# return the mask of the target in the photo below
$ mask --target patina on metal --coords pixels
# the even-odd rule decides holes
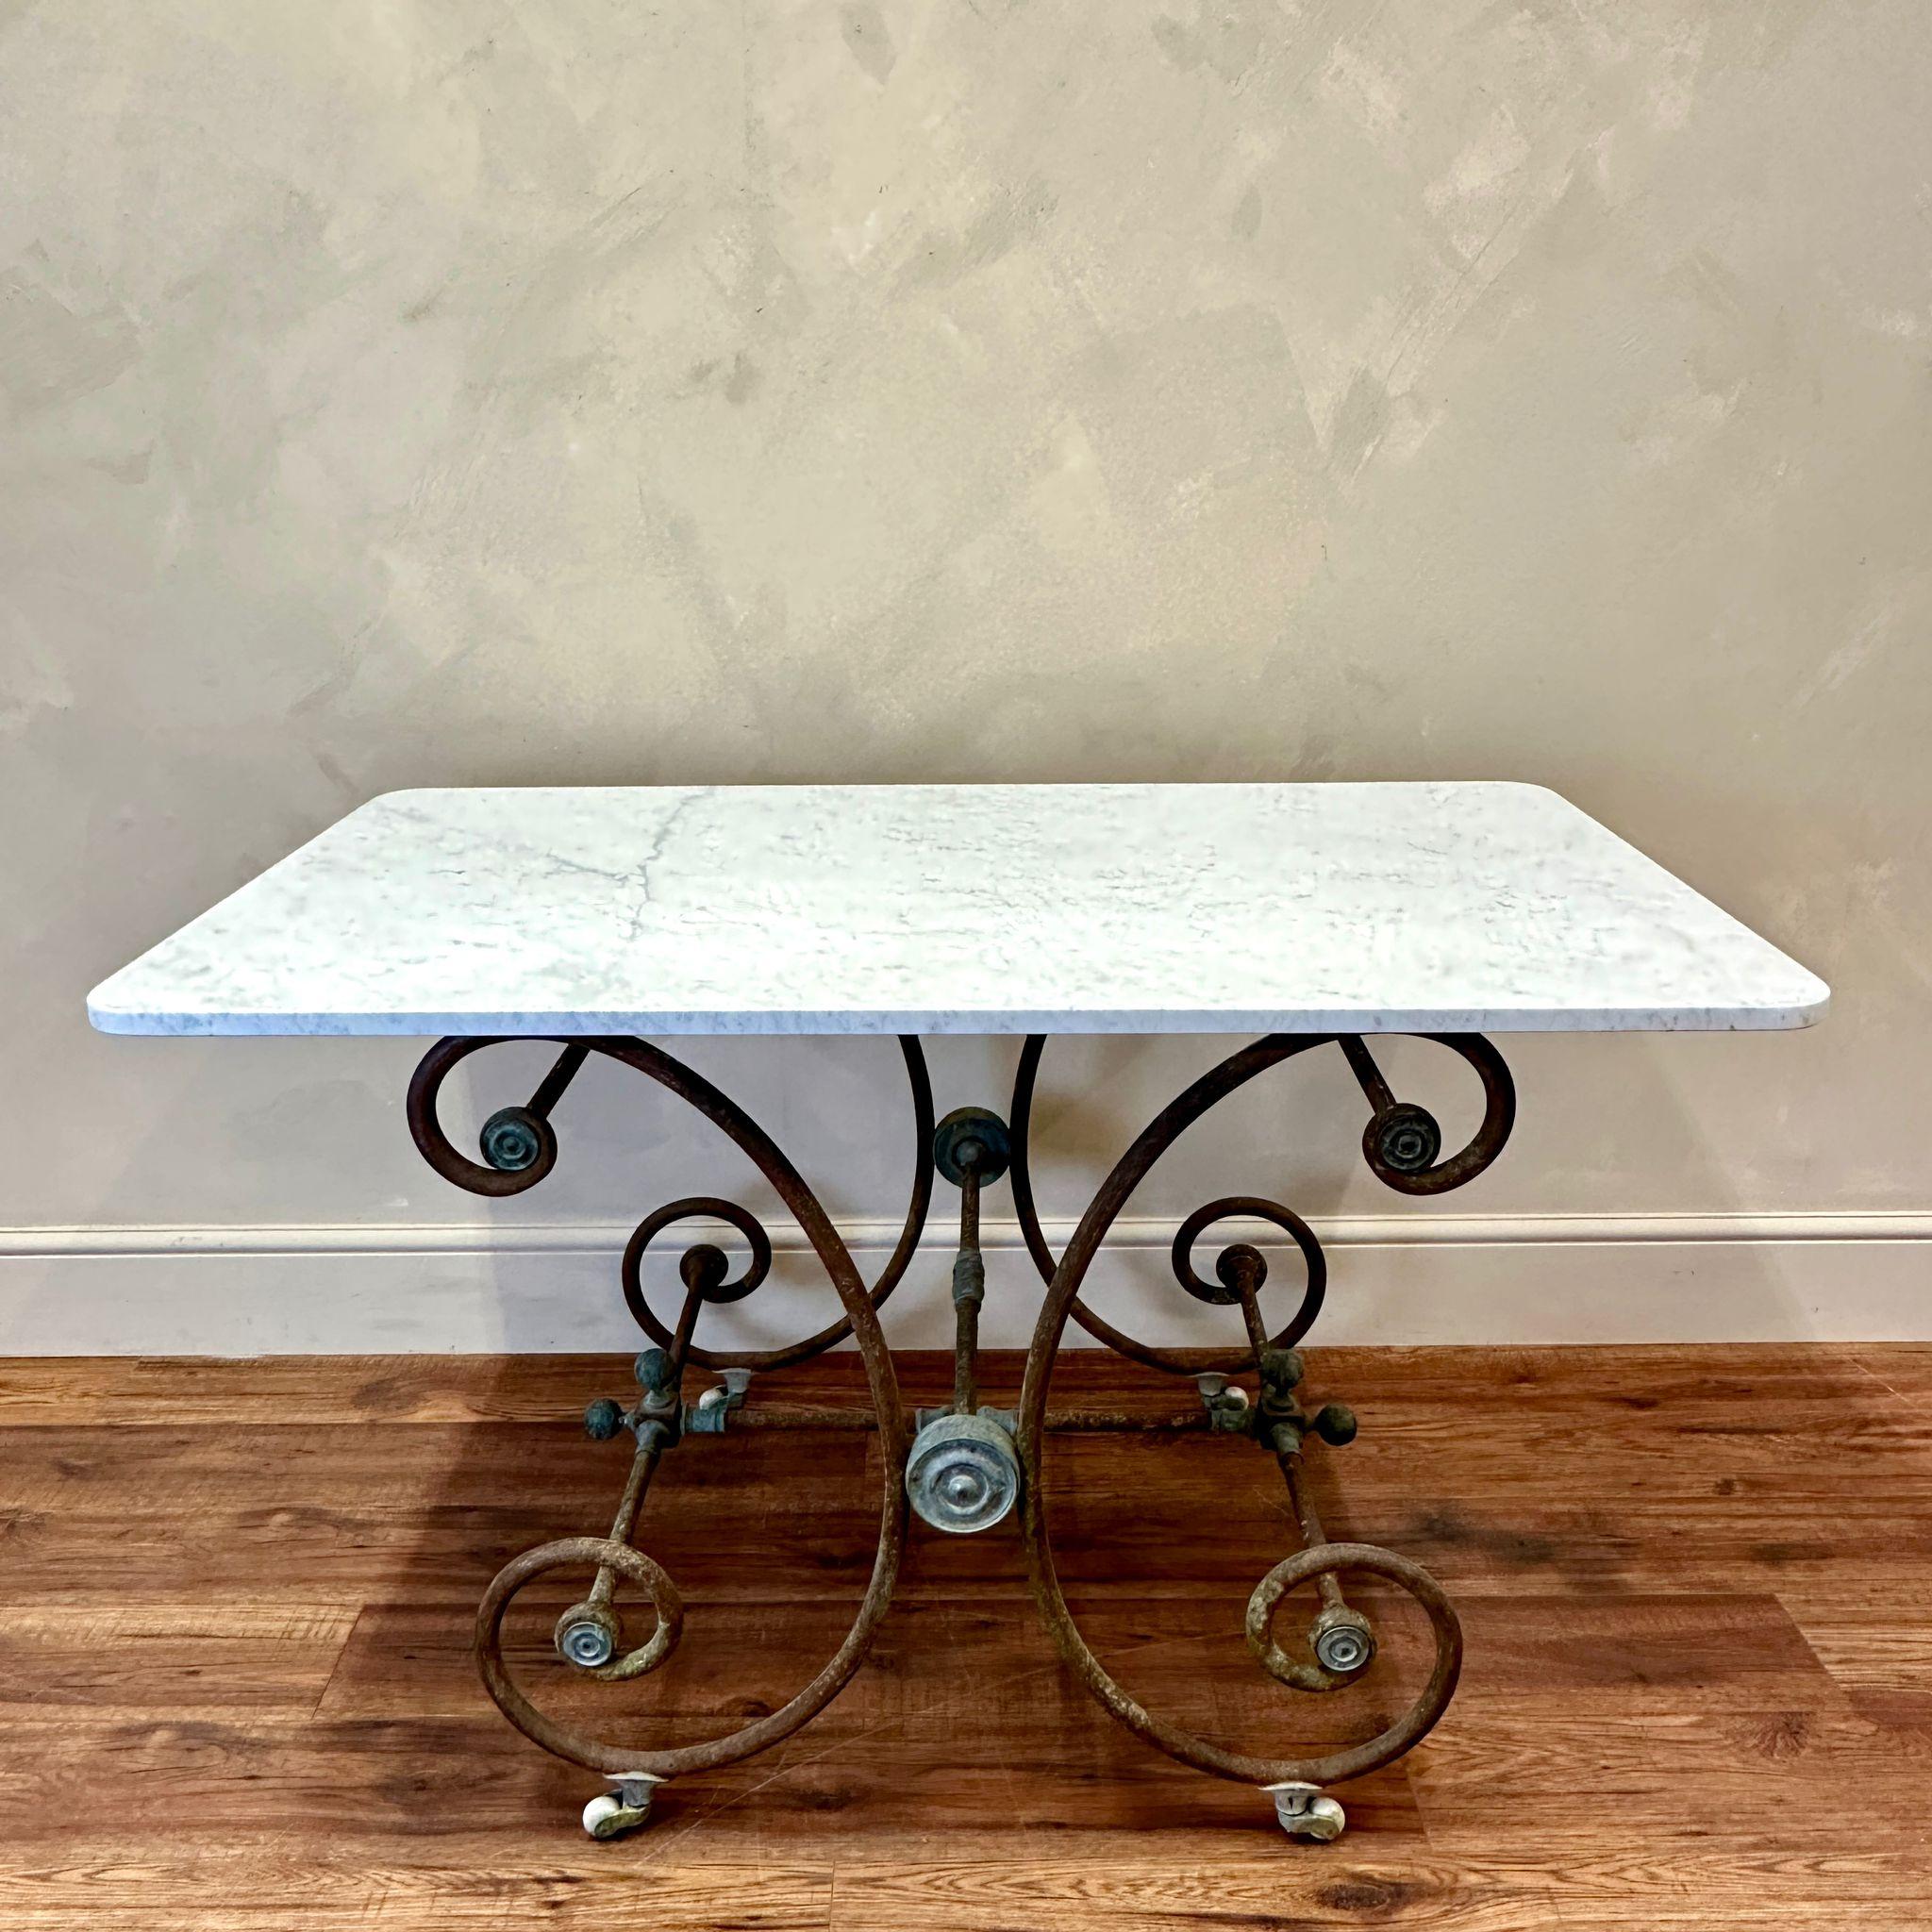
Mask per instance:
[[[931,1527],[951,1534],[975,1534],[991,1528],[1010,1515],[1019,1496],[1020,1474],[1010,1414],[977,1407],[978,1318],[986,1297],[986,1269],[980,1243],[980,1192],[1007,1171],[1010,1136],[1004,1123],[990,1110],[967,1107],[946,1115],[934,1133],[934,1168],[960,1191],[960,1213],[951,1288],[956,1315],[954,1393],[950,1409],[928,1417],[922,1413],[906,1465],[905,1483],[912,1510]]]
[[[974,1412],[946,1412],[926,1424],[914,1439],[906,1468],[906,1486],[913,1510],[932,1527],[952,1534],[974,1534],[991,1528],[1009,1516],[1019,1497],[1020,1471],[1010,1425],[987,1409]]]
[[[790,1736],[825,1706],[856,1671],[892,1593],[910,1512],[944,1533],[978,1533],[1017,1516],[1033,1594],[1062,1657],[1103,1707],[1147,1741],[1199,1770],[1260,1787],[1289,1835],[1326,1841],[1343,1829],[1342,1807],[1321,1789],[1387,1764],[1424,1738],[1448,1704],[1461,1665],[1461,1630],[1445,1594],[1423,1568],[1394,1550],[1325,1538],[1304,1457],[1310,1440],[1339,1449],[1357,1436],[1357,1417],[1339,1401],[1304,1411],[1301,1341],[1324,1305],[1328,1273],[1319,1240],[1292,1209],[1257,1194],[1226,1194],[1197,1208],[1176,1227],[1170,1259],[1177,1286],[1200,1303],[1240,1311],[1243,1341],[1224,1351],[1160,1349],[1124,1334],[1086,1307],[1079,1294],[1107,1235],[1149,1171],[1177,1138],[1222,1100],[1277,1065],[1324,1044],[1339,1044],[1369,1107],[1362,1156],[1383,1184],[1408,1194],[1436,1194],[1475,1177],[1498,1156],[1514,1124],[1515,1093],[1501,1055],[1480,1035],[1428,1035],[1474,1069],[1483,1086],[1484,1119],[1469,1144],[1444,1159],[1435,1117],[1392,1093],[1367,1044],[1357,1037],[1272,1035],[1222,1060],[1162,1109],[1113,1167],[1058,1258],[1041,1230],[1028,1168],[1031,1116],[1044,1038],[1028,1037],[1021,1052],[1008,1122],[984,1108],[959,1108],[937,1124],[920,1042],[900,1040],[912,1101],[914,1166],[905,1224],[892,1255],[869,1289],[812,1191],[761,1128],[717,1088],[670,1055],[636,1038],[554,1041],[560,1053],[528,1101],[490,1114],[474,1161],[452,1146],[437,1120],[437,1096],[449,1072],[493,1039],[444,1039],[425,1055],[408,1091],[408,1124],[425,1159],[455,1185],[498,1199],[538,1185],[559,1157],[552,1112],[593,1052],[642,1073],[708,1119],[753,1160],[804,1234],[841,1302],[841,1318],[792,1345],[759,1351],[704,1349],[694,1339],[704,1311],[752,1295],[770,1276],[773,1243],[756,1215],[719,1196],[686,1196],[644,1217],[626,1246],[620,1274],[625,1305],[653,1344],[637,1357],[635,1402],[598,1398],[584,1411],[585,1435],[598,1442],[631,1434],[634,1452],[608,1536],[565,1538],[517,1556],[492,1580],[476,1615],[476,1654],[485,1687],[512,1724],[552,1754],[607,1774],[613,1788],[585,1807],[584,1824],[595,1838],[615,1837],[643,1822],[661,1781],[735,1762]],[[1148,1712],[1095,1657],[1075,1624],[1056,1574],[1048,1528],[1048,1438],[1059,1431],[1196,1433],[1248,1441],[1277,1461],[1302,1545],[1261,1578],[1247,1606],[1246,1641],[1262,1670],[1290,1689],[1322,1694],[1360,1680],[1378,1660],[1374,1623],[1343,1594],[1344,1575],[1379,1576],[1421,1605],[1436,1636],[1433,1667],[1412,1703],[1371,1739],[1303,1758],[1237,1753]],[[646,1676],[675,1654],[686,1612],[672,1577],[636,1544],[638,1523],[664,1456],[694,1440],[741,1428],[868,1431],[880,1438],[882,1489],[877,1549],[864,1598],[838,1652],[789,1702],[725,1735],[676,1748],[641,1751],[591,1738],[545,1715],[511,1678],[502,1654],[503,1623],[514,1598],[538,1577],[564,1570],[590,1574],[589,1591],[557,1621],[555,1647],[569,1667],[607,1683]],[[909,1269],[927,1220],[935,1174],[958,1190],[953,1402],[908,1425],[877,1311]],[[977,1406],[978,1321],[989,1285],[979,1232],[982,1191],[1007,1176],[1024,1242],[1045,1287],[1016,1412]],[[1121,1354],[1159,1372],[1195,1377],[1199,1407],[1167,1417],[1049,1406],[1050,1378],[1069,1319]],[[870,1409],[752,1400],[752,1382],[850,1338],[865,1364]],[[1194,1260],[1203,1235],[1232,1219],[1279,1229],[1302,1259],[1301,1291],[1289,1319],[1272,1330],[1261,1307],[1268,1258],[1246,1241],[1223,1244],[1206,1275]],[[692,1241],[677,1258],[683,1298],[669,1326],[652,1310],[641,1279],[646,1250],[678,1222],[723,1224],[744,1243],[741,1262],[711,1241]],[[619,1584],[649,1600],[654,1621],[645,1641],[626,1646]],[[1311,1588],[1318,1607],[1287,1643],[1277,1634],[1294,1591]],[[719,1378],[687,1400],[683,1383],[692,1368]]]

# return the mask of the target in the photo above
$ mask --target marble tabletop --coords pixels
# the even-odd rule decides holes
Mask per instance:
[[[97,1028],[142,1034],[671,1034],[1588,1030],[1793,1027],[1820,1017],[1828,991],[1818,978],[1553,791],[1512,782],[1121,785],[960,785],[416,790],[375,798],[101,984],[88,1004]]]

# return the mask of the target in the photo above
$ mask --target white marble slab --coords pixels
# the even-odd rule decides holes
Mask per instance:
[[[569,1034],[1576,1030],[1791,1027],[1818,1018],[1828,995],[1822,981],[1550,791],[1507,783],[422,790],[375,798],[102,984],[89,1001],[93,1024],[108,1032],[161,1034]]]

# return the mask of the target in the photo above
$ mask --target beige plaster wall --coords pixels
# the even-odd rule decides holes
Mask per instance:
[[[0,3],[0,1040],[9,1118],[0,1211],[16,1261],[134,1227],[368,1226],[632,1220],[669,1192],[737,1179],[665,1109],[600,1074],[561,1120],[573,1154],[539,1196],[489,1212],[420,1168],[401,1127],[408,1043],[108,1041],[86,1031],[82,994],[110,969],[363,798],[406,784],[712,780],[1501,776],[1557,787],[1827,976],[1836,1009],[1809,1035],[1518,1041],[1525,1122],[1512,1155],[1456,1208],[1489,1217],[1815,1217],[1810,1232],[1932,1232],[1927,615],[1932,607],[1932,13],[1913,0],[1079,4],[504,5],[421,0]],[[1289,1073],[1160,1172],[1142,1207],[1173,1215],[1229,1185],[1270,1188],[1323,1215],[1406,1213],[1352,1161],[1360,1111],[1339,1066]],[[776,1125],[844,1213],[896,1213],[906,1157],[875,1143],[884,1043],[696,1047],[694,1056]],[[1203,1060],[1203,1044],[1109,1043],[1057,1053],[1046,1125],[1067,1156],[1098,1159]],[[937,1055],[943,1106],[1005,1085],[1010,1047],[956,1041]],[[37,1261],[13,1333],[68,1294]],[[1074,1212],[1083,1168],[1049,1162],[1048,1207]],[[1418,1091],[1457,1111],[1417,1048]]]

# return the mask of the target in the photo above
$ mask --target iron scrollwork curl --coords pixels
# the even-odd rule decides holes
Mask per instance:
[[[442,1084],[458,1065],[476,1052],[506,1042],[506,1036],[447,1037],[425,1054],[409,1084],[406,1112],[413,1141],[425,1160],[443,1179],[480,1196],[507,1199],[534,1188],[554,1169],[558,1148],[548,1112],[592,1051],[637,1067],[688,1099],[744,1148],[724,1119],[658,1069],[673,1069],[700,1085],[755,1132],[763,1132],[708,1082],[660,1050],[634,1039],[566,1040],[541,1036],[564,1049],[526,1108],[501,1108],[485,1123],[481,1137],[489,1152],[492,1127],[501,1135],[506,1120],[530,1123],[526,1131],[537,1151],[527,1163],[506,1170],[471,1159],[458,1151],[441,1126],[437,1103]],[[644,1303],[641,1280],[641,1255],[655,1237],[676,1220],[697,1216],[728,1221],[747,1240],[757,1278],[735,1291],[722,1283],[706,1297],[716,1302],[737,1299],[763,1279],[770,1263],[770,1236],[754,1215],[735,1204],[705,1197],[673,1203],[646,1217],[629,1240],[623,1265],[625,1297],[634,1319],[657,1342],[669,1343],[669,1332]],[[918,1247],[930,1208],[933,1174],[928,1150],[935,1125],[931,1086],[921,1044],[915,1036],[899,1038],[913,1105],[915,1156],[906,1214],[898,1241],[868,1295],[874,1311],[882,1307],[905,1276]],[[848,1313],[796,1343],[765,1351],[712,1351],[692,1345],[688,1358],[695,1367],[761,1371],[792,1365],[835,1346],[854,1332]],[[716,1268],[718,1251],[707,1243],[687,1250],[679,1270]]]
[[[669,1352],[657,1362],[658,1407],[641,1406],[638,1427],[639,1448],[619,1516],[620,1536],[567,1539],[525,1551],[497,1574],[478,1608],[475,1652],[486,1689],[511,1724],[552,1755],[616,1777],[661,1779],[730,1763],[770,1746],[802,1726],[832,1699],[858,1667],[891,1595],[904,1548],[908,1508],[900,1474],[908,1431],[876,1310],[902,1278],[917,1247],[931,1195],[932,1094],[918,1040],[900,1040],[914,1102],[917,1159],[905,1229],[878,1281],[869,1289],[817,1197],[764,1130],[710,1081],[660,1049],[636,1038],[554,1039],[561,1053],[526,1108],[499,1109],[485,1125],[483,1163],[460,1154],[444,1134],[436,1111],[440,1090],[454,1067],[498,1038],[445,1038],[425,1053],[409,1086],[407,1117],[418,1148],[438,1174],[475,1193],[497,1199],[526,1191],[554,1169],[558,1148],[548,1113],[591,1052],[641,1071],[708,1119],[753,1161],[805,1235],[840,1297],[842,1316],[823,1330],[787,1348],[755,1352],[704,1351],[691,1337],[701,1304],[739,1299],[763,1281],[772,1262],[770,1236],[750,1211],[710,1196],[676,1201],[644,1218],[626,1250],[624,1289],[633,1315]],[[849,1631],[833,1657],[786,1704],[725,1736],[670,1750],[641,1750],[591,1738],[542,1714],[511,1679],[502,1656],[502,1629],[510,1603],[535,1578],[563,1568],[590,1568],[599,1578],[590,1599],[571,1612],[584,1628],[600,1618],[614,1651],[618,1618],[608,1600],[620,1576],[646,1592],[658,1619],[649,1640],[588,1669],[604,1681],[641,1676],[671,1656],[682,1626],[683,1605],[668,1574],[629,1541],[629,1532],[661,1447],[675,1439],[676,1384],[687,1363],[720,1369],[781,1367],[830,1347],[849,1335],[863,1359],[883,1458],[878,1546],[865,1593]],[[655,1319],[642,1298],[639,1265],[651,1239],[676,1221],[701,1215],[732,1224],[747,1241],[751,1257],[735,1279],[724,1252],[705,1241],[688,1246],[679,1261],[687,1306],[675,1334]]]
[[[1224,1249],[1217,1258],[1215,1281],[1204,1280],[1192,1267],[1194,1243],[1208,1226],[1238,1216],[1268,1222],[1288,1234],[1299,1249],[1307,1271],[1301,1302],[1286,1325],[1267,1344],[1279,1350],[1293,1346],[1310,1328],[1324,1301],[1327,1274],[1325,1256],[1312,1229],[1299,1216],[1278,1203],[1253,1196],[1228,1196],[1208,1203],[1187,1218],[1176,1231],[1170,1252],[1171,1268],[1182,1288],[1196,1299],[1213,1306],[1241,1306],[1244,1297],[1239,1276],[1241,1266],[1265,1267],[1257,1252],[1244,1245]]]
[[[1013,1192],[1024,1239],[1047,1286],[1027,1357],[1018,1418],[1024,1544],[1033,1591],[1061,1656],[1104,1707],[1142,1739],[1199,1771],[1277,1791],[1284,1824],[1315,1837],[1340,1830],[1339,1807],[1314,1829],[1302,1793],[1363,1774],[1403,1755],[1432,1728],[1454,1693],[1463,1645],[1456,1614],[1437,1581],[1410,1558],[1378,1546],[1325,1540],[1298,1460],[1306,1433],[1343,1442],[1355,1433],[1352,1415],[1324,1427],[1332,1408],[1309,1424],[1286,1399],[1302,1371],[1291,1349],[1319,1309],[1326,1276],[1318,1240],[1292,1210],[1255,1196],[1231,1196],[1207,1204],[1180,1224],[1171,1255],[1182,1289],[1206,1303],[1243,1306],[1250,1334],[1247,1349],[1216,1357],[1158,1349],[1125,1335],[1084,1306],[1079,1292],[1105,1238],[1147,1173],[1184,1132],[1217,1104],[1274,1065],[1332,1041],[1341,1044],[1372,1108],[1363,1154],[1380,1181],[1405,1194],[1434,1194],[1474,1178],[1501,1153],[1514,1120],[1514,1089],[1500,1054],[1480,1035],[1428,1035],[1474,1068],[1484,1088],[1484,1118],[1467,1146],[1442,1159],[1440,1131],[1425,1109],[1394,1099],[1365,1044],[1357,1037],[1272,1035],[1237,1052],[1198,1078],[1157,1115],[1114,1167],[1057,1258],[1043,1237],[1027,1173],[1028,1129],[1043,1037],[1031,1036],[1023,1048],[1012,1105]],[[1306,1758],[1276,1758],[1234,1752],[1149,1711],[1103,1666],[1076,1627],[1057,1574],[1046,1520],[1043,1452],[1054,1362],[1070,1318],[1124,1355],[1171,1373],[1259,1371],[1263,1396],[1249,1427],[1280,1459],[1306,1546],[1271,1570],[1251,1597],[1246,1625],[1251,1649],[1269,1674],[1298,1690],[1326,1691],[1355,1680],[1374,1654],[1366,1622],[1341,1597],[1340,1574],[1365,1572],[1393,1584],[1420,1605],[1430,1620],[1437,1648],[1428,1679],[1405,1714],[1370,1740]],[[1295,1241],[1307,1271],[1302,1302],[1285,1329],[1270,1337],[1255,1305],[1265,1264],[1258,1251],[1241,1243],[1222,1249],[1211,1284],[1192,1267],[1193,1244],[1215,1222],[1238,1215],[1270,1222]],[[1310,1626],[1314,1660],[1293,1658],[1274,1638],[1273,1624],[1288,1591],[1313,1582],[1327,1604]],[[1321,1657],[1324,1641],[1349,1668],[1328,1668]]]

